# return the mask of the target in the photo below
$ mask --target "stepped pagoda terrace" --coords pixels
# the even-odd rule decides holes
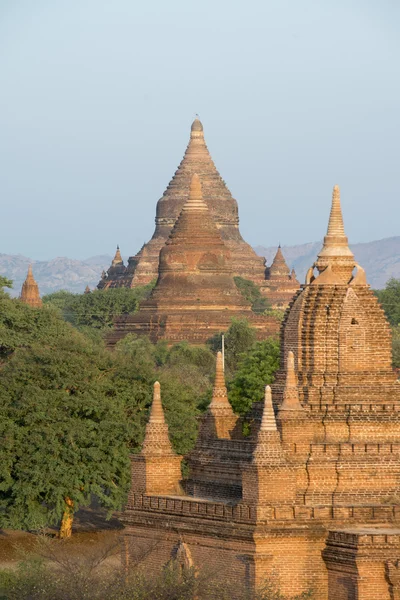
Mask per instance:
[[[202,344],[214,334],[228,329],[233,317],[246,318],[257,330],[260,338],[277,333],[279,329],[278,321],[273,317],[257,316],[251,311],[251,307],[238,290],[233,279],[231,253],[222,238],[221,231],[212,217],[209,207],[204,200],[199,175],[193,174],[189,198],[185,204],[168,240],[160,252],[159,273],[156,285],[148,299],[140,304],[139,312],[132,315],[118,317],[115,321],[113,330],[109,337],[109,344],[113,345],[128,333],[146,334],[154,341],[163,340],[173,343],[184,340],[194,344]]]
[[[201,179],[204,199],[227,247],[231,251],[233,273],[254,281],[264,280],[265,261],[243,240],[239,230],[238,206],[213,162],[205,141],[202,122],[196,118],[192,124],[189,143],[181,163],[157,204],[155,221],[156,225],[154,233],[150,241],[143,246],[137,254],[129,259],[126,268],[121,262],[116,270],[114,261],[107,273],[99,282],[98,287],[103,290],[112,287],[132,287],[149,283],[157,278],[160,252],[168,238],[175,223],[189,195],[190,184],[193,174],[197,173]]]
[[[163,421],[161,400],[157,392],[142,452],[132,459],[132,489],[122,517],[127,565],[144,555],[144,564],[155,570],[185,554],[195,569],[212,569],[221,581],[225,578],[252,589],[266,578],[276,577],[283,595],[293,597],[312,588],[314,600],[393,600],[400,597],[400,385],[391,367],[391,335],[386,318],[348,246],[344,230],[339,191],[335,185],[327,234],[316,263],[310,267],[306,280],[287,311],[281,330],[281,364],[274,385],[252,409],[250,436],[243,437],[241,420],[234,414],[228,400],[221,359],[217,357],[217,369],[211,404],[202,418],[196,446],[186,459],[190,469],[189,478],[181,479]],[[154,434],[154,412],[159,415],[161,442]],[[165,463],[157,448],[166,446]],[[156,472],[157,490],[152,486]]]

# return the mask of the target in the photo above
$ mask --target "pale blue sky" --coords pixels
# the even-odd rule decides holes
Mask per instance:
[[[195,113],[200,113],[211,155],[239,204],[242,234],[253,245],[293,244],[321,239],[326,229],[332,185],[340,184],[347,233],[353,243],[400,234],[399,168],[400,158],[400,5],[398,0],[181,0],[0,0],[0,151],[1,253],[22,253],[38,260],[62,255],[78,258],[112,252],[118,242],[124,255],[134,254],[153,233],[155,206],[182,157]]]

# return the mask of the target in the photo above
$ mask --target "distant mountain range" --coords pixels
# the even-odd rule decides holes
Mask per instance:
[[[108,255],[95,256],[84,260],[76,260],[63,257],[59,257],[48,261],[35,261],[21,255],[14,255],[0,254],[0,274],[13,280],[13,286],[12,295],[19,295],[22,284],[26,276],[28,265],[32,264],[35,277],[39,285],[41,296],[62,289],[77,293],[83,292],[87,284],[92,289],[97,285],[103,269],[107,269],[111,263],[112,257]],[[400,278],[400,235],[372,242],[350,245],[356,259],[366,271],[368,280],[372,287],[378,289],[384,287],[387,281],[392,277]],[[289,266],[294,267],[300,281],[304,281],[306,271],[314,261],[321,246],[321,242],[316,242],[293,246],[283,246],[282,250]],[[260,255],[266,257],[269,266],[276,252],[276,247],[255,246],[255,251]]]

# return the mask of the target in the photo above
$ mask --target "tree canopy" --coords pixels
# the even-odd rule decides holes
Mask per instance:
[[[122,314],[130,314],[136,312],[140,301],[146,298],[150,293],[155,284],[152,283],[145,286],[140,286],[133,289],[129,288],[113,288],[106,290],[95,290],[89,293],[81,294],[74,294],[67,291],[63,290],[47,295],[43,297],[43,303],[48,304],[60,310],[64,319],[72,324],[76,327],[89,327],[102,330],[103,329],[112,327],[114,318]]]
[[[391,325],[395,327],[400,325],[400,279],[390,278],[384,289],[375,291],[376,294],[380,302]]]

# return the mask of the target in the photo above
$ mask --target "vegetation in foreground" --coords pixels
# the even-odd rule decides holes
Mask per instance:
[[[0,291],[0,527],[33,530],[61,521],[60,536],[71,536],[73,516],[80,506],[88,506],[93,493],[110,512],[124,505],[130,481],[129,452],[138,452],[142,443],[152,397],[152,384],[157,380],[161,382],[162,397],[174,450],[183,455],[193,448],[197,435],[198,415],[206,409],[210,401],[215,369],[215,351],[220,349],[221,337],[210,347],[197,347],[184,343],[168,348],[163,342],[155,345],[146,338],[129,335],[119,342],[114,352],[106,351],[101,335],[92,335],[99,323],[97,316],[92,328],[89,317],[86,322],[65,313],[66,309],[48,302],[40,309],[32,308]],[[278,342],[256,342],[255,333],[245,321],[234,321],[226,336],[227,379],[236,410],[245,413],[251,402],[262,398],[264,386],[272,381],[277,364]],[[108,299],[104,308],[108,315],[109,303]],[[98,293],[106,298],[110,291]],[[240,389],[245,400],[240,402]],[[247,356],[245,374],[243,363]]]
[[[72,552],[68,543],[52,540],[40,535],[37,545],[36,553],[26,556],[16,570],[0,570],[0,600],[180,600],[287,600],[286,596],[280,593],[277,581],[274,577],[264,583],[253,593],[234,583],[220,571],[200,572],[191,567],[182,565],[176,560],[171,560],[161,572],[149,574],[142,566],[140,556],[137,563],[130,568],[128,574],[123,569],[112,566],[112,559],[119,556],[120,549],[117,542],[105,544],[78,554]],[[290,600],[312,600],[312,593],[308,591]]]

